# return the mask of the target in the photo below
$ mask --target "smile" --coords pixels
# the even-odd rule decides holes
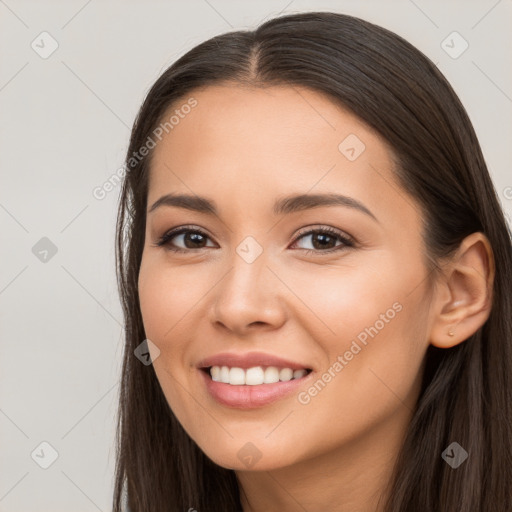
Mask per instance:
[[[252,409],[265,406],[291,395],[297,394],[306,382],[310,381],[314,372],[308,369],[297,369],[270,367],[252,367],[245,370],[237,367],[217,366],[218,370],[213,367],[203,368],[198,372],[210,397],[214,399],[217,404],[237,409]],[[229,382],[224,382],[220,380],[214,380],[212,373],[217,376],[214,378],[229,380]],[[265,377],[274,382],[264,383]],[[279,379],[275,380],[278,375]]]
[[[299,379],[308,374],[312,370],[306,369],[302,369],[280,368],[273,366],[264,367],[260,366],[256,366],[245,369],[238,367],[219,366],[215,365],[207,369],[213,381],[233,385],[244,385],[253,386],[265,384],[271,384],[279,382],[286,382],[295,379]]]

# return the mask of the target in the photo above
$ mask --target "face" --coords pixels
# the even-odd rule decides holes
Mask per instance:
[[[392,156],[384,141],[361,121],[319,93],[305,88],[271,87],[264,90],[225,85],[205,88],[191,95],[197,102],[155,146],[150,174],[145,242],[139,278],[140,303],[146,335],[160,351],[153,363],[161,388],[177,419],[206,455],[219,465],[237,470],[281,468],[373,442],[386,436],[401,436],[418,394],[430,322],[429,303],[419,207],[394,179]],[[191,196],[196,202],[181,200],[158,200],[169,194]],[[229,382],[213,381],[205,366],[228,367],[213,371],[216,379],[231,378]],[[180,227],[187,230],[163,238]]]

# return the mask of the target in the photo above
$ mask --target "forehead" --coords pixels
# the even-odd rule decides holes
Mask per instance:
[[[349,161],[353,161],[361,151],[367,149],[378,158],[389,158],[389,151],[379,136],[358,118],[323,94],[304,87],[278,86],[258,88],[235,84],[206,87],[193,92],[170,107],[162,120],[162,124],[172,119],[172,126],[168,123],[163,134],[164,140],[154,151],[156,160],[172,156],[174,161],[186,158],[188,162],[194,160],[236,155],[247,160],[256,157],[259,164],[284,157],[291,162],[307,159],[305,164],[319,165],[323,160],[337,158],[341,153]],[[342,152],[355,145],[356,155]],[[348,138],[347,148],[338,146]],[[188,106],[192,98],[195,104],[192,108]]]
[[[412,201],[399,186],[394,177],[392,152],[382,138],[361,120],[325,95],[304,87],[278,86],[255,88],[237,85],[218,85],[193,91],[172,106],[162,118],[164,123],[174,115],[174,122],[153,150],[148,197],[148,206],[162,194],[172,192],[189,193],[218,198],[230,198],[232,203],[238,201],[240,205],[270,205],[276,196],[296,192],[332,192],[347,193],[368,204],[372,204],[376,210],[411,205]],[[181,108],[188,104],[194,104],[193,108]]]

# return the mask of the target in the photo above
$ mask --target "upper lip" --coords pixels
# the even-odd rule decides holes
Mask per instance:
[[[261,352],[252,352],[243,354],[229,353],[226,352],[217,354],[206,358],[199,362],[198,368],[202,369],[214,366],[221,366],[236,367],[244,369],[259,366],[273,366],[281,368],[290,368],[294,370],[305,369],[310,369],[307,365],[282,358],[274,355]]]

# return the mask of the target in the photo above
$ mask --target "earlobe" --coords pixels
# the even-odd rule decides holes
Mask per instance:
[[[477,331],[486,321],[489,317],[492,305],[492,295],[495,270],[492,248],[486,236],[480,232],[474,232],[463,240],[456,254],[447,266],[441,282],[437,284],[430,313],[434,314],[430,335],[430,343],[439,348],[449,348],[463,342]]]

